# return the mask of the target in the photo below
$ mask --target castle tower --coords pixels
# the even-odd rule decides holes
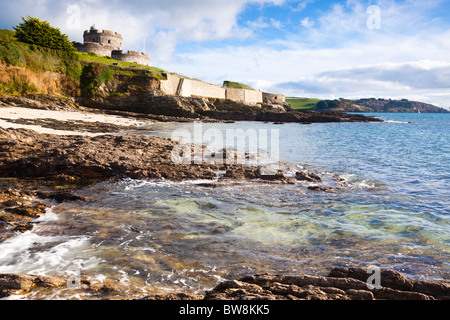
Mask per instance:
[[[103,56],[109,56],[116,60],[136,63],[145,65],[149,65],[149,57],[146,53],[142,53],[134,51],[123,52],[123,38],[119,33],[108,30],[103,30],[101,31],[93,25],[89,30],[84,31],[83,37],[84,41],[84,44],[73,42],[78,52],[91,52]]]
[[[85,43],[91,42],[92,43],[97,43],[104,46],[112,47],[111,50],[123,50],[123,38],[119,33],[108,30],[104,30],[100,32],[94,25],[90,29],[85,31],[83,37]]]

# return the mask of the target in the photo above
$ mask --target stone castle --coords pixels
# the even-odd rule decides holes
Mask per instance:
[[[255,90],[231,88],[206,83],[202,81],[193,79],[188,79],[174,74],[168,73],[165,80],[159,80],[160,90],[166,94],[190,97],[213,98],[231,100],[251,104],[258,104],[263,103],[275,105],[281,105],[285,104],[285,96],[280,94],[273,94]],[[78,52],[91,52],[103,56],[108,56],[116,60],[136,63],[149,66],[149,57],[147,54],[135,51],[123,52],[123,38],[119,33],[108,30],[99,30],[92,26],[90,30],[86,30],[83,35],[84,43],[73,42]]]
[[[93,26],[88,30],[84,31],[83,39],[85,43],[74,42],[74,45],[78,52],[91,52],[103,56],[108,56],[116,60],[136,63],[144,65],[149,65],[149,56],[144,53],[136,51],[123,51],[123,38],[119,33],[108,30],[104,30],[100,31]]]

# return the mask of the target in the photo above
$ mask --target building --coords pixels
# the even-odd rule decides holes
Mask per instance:
[[[91,52],[101,56],[108,56],[116,60],[136,63],[144,65],[149,65],[149,57],[146,53],[135,51],[123,51],[123,39],[121,34],[108,30],[101,30],[96,29],[94,24],[90,29],[85,31],[83,35],[83,39],[84,43],[74,42],[74,45],[78,52]]]

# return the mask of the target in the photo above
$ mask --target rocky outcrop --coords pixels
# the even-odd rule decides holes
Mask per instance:
[[[299,171],[300,172],[296,172],[296,176],[295,176],[297,180],[302,181],[317,182],[321,182],[322,180],[322,178],[318,175],[314,173],[310,173]]]
[[[85,200],[73,193],[78,187],[97,182],[112,179],[121,179],[125,177],[136,179],[164,179],[176,181],[201,179],[219,181],[251,179],[269,183],[294,183],[299,180],[291,177],[286,177],[283,171],[263,172],[262,167],[243,164],[236,159],[236,152],[232,150],[224,150],[222,159],[209,159],[199,163],[177,163],[177,154],[172,152],[179,143],[166,138],[152,137],[141,135],[102,135],[93,137],[85,136],[64,136],[41,134],[25,129],[0,129],[0,180],[0,207],[0,230],[23,231],[32,229],[31,221],[45,213],[48,206],[44,200],[62,201]],[[321,179],[317,174],[297,172],[297,179],[308,179],[320,183]],[[194,153],[197,148],[206,148],[203,146],[186,145]],[[61,184],[69,191],[61,191]],[[58,186],[58,190],[51,189]]]
[[[201,294],[195,294],[184,292],[151,295],[138,299],[143,300],[450,300],[450,282],[440,281],[429,282],[408,280],[398,272],[390,270],[381,270],[381,289],[370,289],[366,283],[368,275],[363,268],[334,268],[328,276],[259,274],[244,277],[238,280],[229,280],[221,282],[213,289]],[[44,296],[58,290],[72,290],[82,296],[84,295],[91,299],[137,299],[132,295],[140,291],[139,288],[131,288],[115,280],[109,279],[97,280],[87,276],[71,277],[57,277],[14,274],[0,274],[0,297],[6,297],[12,295],[21,295],[33,293],[39,297],[39,294]]]
[[[267,103],[249,104],[241,102],[223,99],[187,97],[168,95],[159,90],[157,81],[136,81],[136,77],[129,77],[121,76],[109,82],[100,85],[94,97],[81,97],[77,100],[80,105],[96,109],[128,111],[137,113],[197,119],[212,119],[232,121],[255,121],[307,123],[318,122],[347,122],[382,121],[376,118],[335,112],[330,113],[312,112],[302,112],[294,110],[290,110],[290,106],[286,104],[275,104]]]
[[[435,282],[413,281],[407,279],[397,271],[387,270],[381,270],[381,289],[369,289],[366,281],[369,276],[364,268],[334,268],[327,277],[307,275],[283,275],[263,274],[244,277],[238,280],[225,281],[206,293],[205,299],[250,300],[297,300],[301,299],[310,300],[372,300],[376,299],[389,300],[423,300],[450,299],[450,282]]]
[[[22,296],[28,294],[33,294],[33,299],[44,299],[57,291],[64,290],[69,290],[74,294],[92,299],[101,299],[105,300],[118,299],[127,299],[132,294],[134,289],[122,284],[118,281],[109,279],[98,280],[94,278],[85,276],[64,276],[60,277],[36,275],[18,274],[0,274],[0,298],[8,297],[12,295]]]

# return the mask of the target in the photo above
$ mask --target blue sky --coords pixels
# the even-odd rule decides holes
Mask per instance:
[[[241,81],[261,90],[294,96],[326,98],[351,98],[366,97],[405,98],[427,102],[450,109],[450,0],[375,0],[371,1],[361,0],[335,1],[313,0],[296,1],[284,0],[146,0],[62,0],[18,0],[11,2],[1,0],[0,28],[10,28],[20,22],[21,16],[36,16],[48,21],[59,28],[73,40],[81,41],[83,31],[95,23],[98,28],[113,30],[123,34],[125,49],[147,51],[151,59],[151,64],[168,70],[218,84],[225,80]]]

